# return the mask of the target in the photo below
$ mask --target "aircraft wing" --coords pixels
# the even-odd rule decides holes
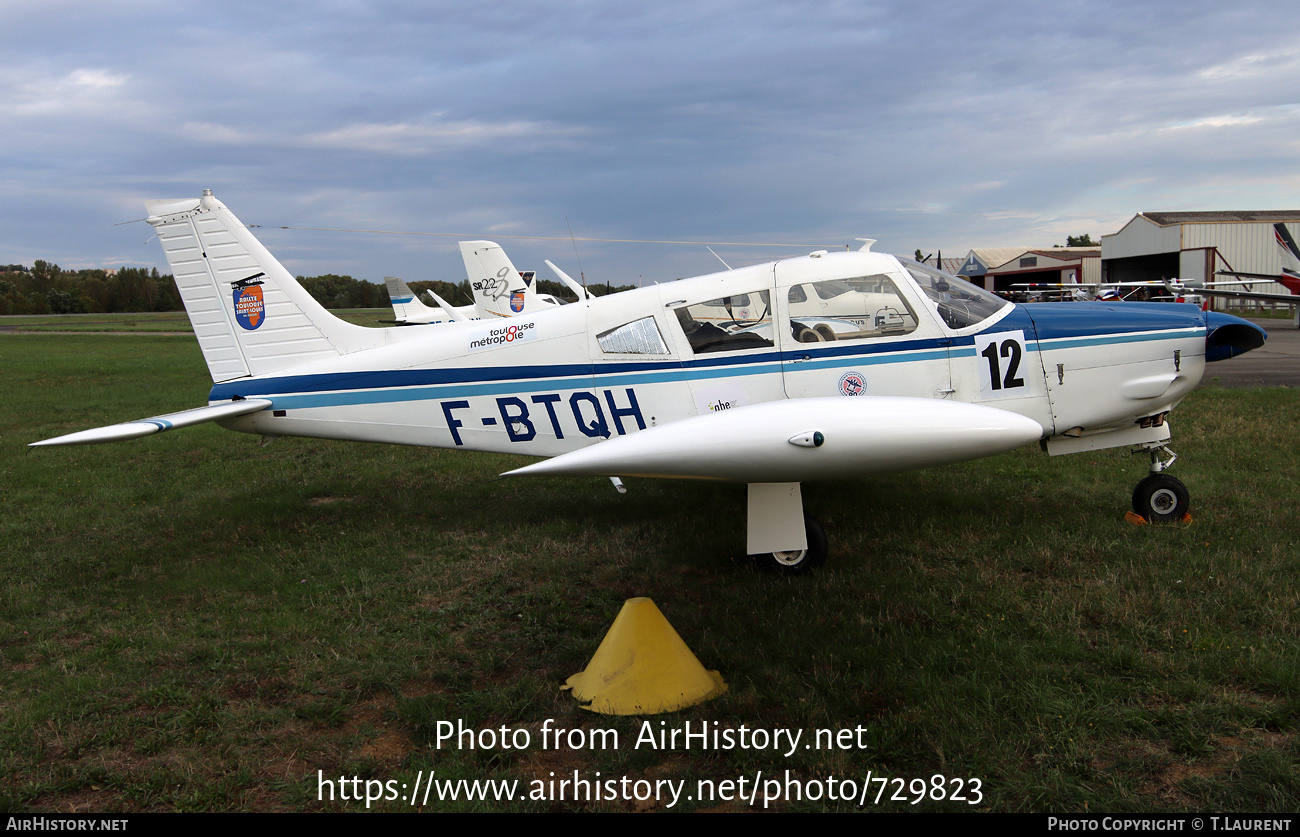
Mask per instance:
[[[1237,271],[1220,270],[1216,272],[1216,275],[1224,275],[1242,277],[1248,279],[1271,282],[1280,282],[1279,276],[1286,276],[1290,278],[1299,278],[1286,273],[1282,274],[1265,274]]]
[[[1284,294],[1256,292],[1252,291],[1229,290],[1220,288],[1200,287],[1184,287],[1181,292],[1216,297],[1282,302],[1294,305],[1300,304],[1300,296],[1288,293]],[[1270,277],[1260,277],[1266,281],[1277,281],[1277,276]],[[1254,275],[1252,274],[1233,274],[1237,275]],[[1179,291],[1171,288],[1175,292]]]
[[[1010,411],[982,405],[925,398],[872,396],[792,399],[748,405],[641,430],[508,472],[504,475],[645,476],[764,483],[847,478],[867,474],[909,470],[969,460],[1004,452],[1039,440],[1046,432],[1038,422]]]
[[[229,402],[83,431],[32,443],[28,447],[98,444],[128,440],[210,421],[253,413],[269,408],[273,403],[266,399],[246,399]]]

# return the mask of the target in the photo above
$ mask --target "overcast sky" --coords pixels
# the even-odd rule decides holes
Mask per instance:
[[[858,236],[876,237],[878,250],[963,256],[972,247],[1063,244],[1067,235],[1113,233],[1138,210],[1300,209],[1300,29],[1294,3],[1270,2],[756,2],[557,3],[311,2],[4,0],[0,14],[0,263],[52,260],[65,267],[167,266],[147,224],[114,225],[143,217],[142,199],[196,197],[208,187],[296,274],[347,273],[363,278],[464,279],[455,235],[497,239],[520,268],[545,272],[544,257],[591,282],[649,282],[714,271],[721,266],[703,246],[570,242],[575,237],[844,246]],[[800,249],[714,246],[733,266],[798,254]],[[426,236],[280,230],[283,225],[454,234]]]

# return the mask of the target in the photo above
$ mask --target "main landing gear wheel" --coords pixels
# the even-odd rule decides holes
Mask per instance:
[[[756,556],[762,564],[769,568],[788,575],[800,574],[825,564],[828,554],[828,540],[823,528],[813,517],[805,513],[804,518],[807,541],[807,549],[772,553]]]
[[[1189,510],[1189,493],[1185,485],[1178,479],[1164,474],[1151,474],[1142,480],[1133,491],[1132,503],[1134,512],[1153,523],[1170,523],[1182,520]]]

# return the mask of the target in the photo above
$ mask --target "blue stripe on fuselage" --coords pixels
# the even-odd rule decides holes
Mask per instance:
[[[475,367],[366,371],[242,379],[213,385],[209,398],[212,402],[274,395],[277,409],[398,402],[479,395],[501,395],[544,390],[554,391],[607,386],[656,383],[780,373],[785,363],[799,359],[800,371],[850,364],[868,365],[901,363],[974,355],[974,335],[888,342],[804,344],[792,351],[766,351],[738,356],[703,356],[681,361],[624,361],[517,367]],[[1182,311],[1167,303],[1123,303],[1116,305],[1076,302],[1019,306],[989,329],[989,333],[1023,330],[1030,350],[1170,339],[1192,330],[1205,330],[1200,310]]]

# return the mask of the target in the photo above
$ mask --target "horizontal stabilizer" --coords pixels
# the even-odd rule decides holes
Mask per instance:
[[[201,423],[253,413],[269,408],[273,402],[265,399],[247,399],[218,404],[74,433],[29,444],[29,447],[97,444],[128,440]]]
[[[704,415],[619,437],[508,472],[512,475],[627,476],[709,479],[754,483],[800,482],[908,470],[975,459],[1004,452],[1039,440],[1045,433],[1040,423],[1018,414],[988,406],[911,397],[830,397],[767,402]]]

